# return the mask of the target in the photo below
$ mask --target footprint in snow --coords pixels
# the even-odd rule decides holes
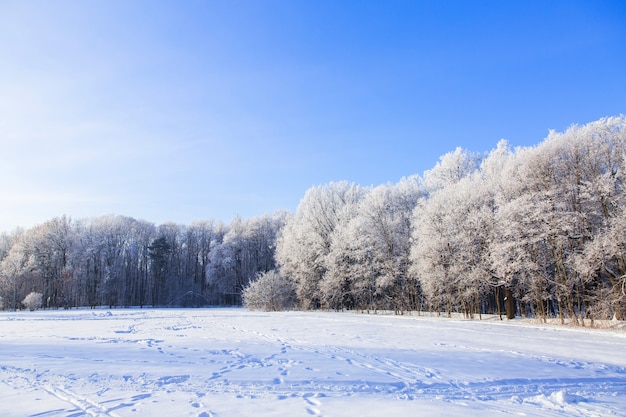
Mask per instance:
[[[317,399],[318,395],[319,394],[308,393],[303,396],[303,397],[306,402],[310,405],[315,406],[320,406],[321,404],[321,402]]]
[[[321,413],[320,410],[314,407],[307,407],[306,409],[307,413],[314,416],[318,416],[322,414]]]
[[[131,401],[138,401],[146,399],[151,397],[152,394],[151,394],[145,393],[147,394],[142,394],[136,395],[131,398]]]

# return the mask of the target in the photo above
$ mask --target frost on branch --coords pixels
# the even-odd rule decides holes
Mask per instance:
[[[265,273],[260,274],[257,280],[250,282],[248,286],[243,290],[243,302],[246,307],[250,309],[256,309],[266,311],[280,311],[291,308],[295,305],[296,299],[295,286],[291,280],[283,276],[274,269]]]
[[[23,305],[31,311],[33,311],[39,309],[42,305],[43,300],[43,296],[41,293],[35,292],[31,292],[26,296],[22,302]]]

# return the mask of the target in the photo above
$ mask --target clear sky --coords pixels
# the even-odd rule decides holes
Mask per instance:
[[[236,214],[248,218],[281,209],[294,210],[309,187],[343,179],[363,185],[379,185],[432,168],[443,154],[459,146],[477,152],[489,151],[504,137],[515,147],[540,143],[550,129],[563,130],[574,123],[583,124],[605,116],[626,114],[626,1],[546,1],[243,0],[200,1],[78,0],[0,0],[0,231],[31,226],[64,214],[76,219],[116,213],[157,223],[215,219],[228,223]]]

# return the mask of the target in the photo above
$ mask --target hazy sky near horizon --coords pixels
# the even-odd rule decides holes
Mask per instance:
[[[0,232],[34,225],[64,214],[76,219],[116,213],[157,223],[213,219],[228,222],[236,215],[247,218],[281,209],[294,210],[308,187],[343,180],[365,185],[382,184],[431,169],[442,155],[459,146],[477,152],[489,151],[504,137],[514,146],[538,145],[552,128],[557,130],[626,112],[626,1],[531,0],[527,1],[210,0],[202,1],[117,0],[87,1],[43,0],[0,0]]]

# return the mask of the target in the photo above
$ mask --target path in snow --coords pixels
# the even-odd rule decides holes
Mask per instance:
[[[446,415],[611,416],[626,416],[626,336],[623,332],[532,326],[496,321],[466,321],[416,317],[304,312],[260,313],[238,309],[170,310],[90,310],[0,313],[0,416],[191,416],[196,417],[239,416],[428,416]]]

